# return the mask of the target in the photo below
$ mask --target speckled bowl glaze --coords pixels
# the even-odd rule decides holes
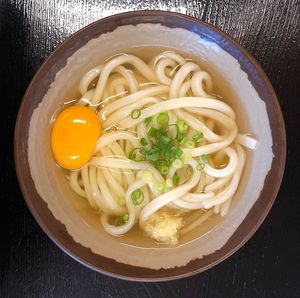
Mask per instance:
[[[120,14],[100,20],[84,28],[73,35],[54,51],[52,55],[47,59],[36,74],[28,88],[21,104],[16,125],[15,138],[15,158],[17,174],[21,188],[28,206],[38,223],[47,234],[62,250],[81,263],[99,272],[112,276],[125,279],[139,281],[152,281],[169,280],[186,277],[203,271],[217,264],[229,256],[242,246],[253,234],[258,228],[269,211],[275,199],[280,186],[284,169],[286,148],[285,131],[283,117],[274,91],[266,75],[252,56],[229,36],[212,26],[196,19],[180,14],[158,11],[141,11]],[[108,257],[95,252],[97,250],[87,245],[82,245],[80,239],[76,238],[70,231],[67,224],[63,224],[58,215],[53,215],[51,206],[45,202],[45,197],[51,195],[38,190],[43,188],[36,184],[30,166],[33,161],[28,156],[28,146],[30,133],[30,123],[35,110],[43,100],[56,76],[66,65],[70,57],[90,41],[106,33],[112,32],[119,27],[127,25],[139,26],[141,24],[159,24],[168,28],[179,28],[184,29],[197,35],[207,42],[216,44],[220,48],[234,58],[238,63],[242,72],[246,75],[256,93],[263,103],[271,130],[269,128],[272,144],[273,158],[270,162],[270,168],[265,179],[258,199],[224,245],[213,252],[205,255],[200,258],[193,258],[183,264],[171,266],[162,266],[165,268],[146,268],[138,264],[138,260],[134,261],[123,261],[121,256],[114,258]]]

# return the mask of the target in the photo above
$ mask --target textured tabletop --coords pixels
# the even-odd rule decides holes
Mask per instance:
[[[300,203],[299,199],[300,147],[299,121],[300,117],[300,50],[299,21],[300,9],[298,0],[189,0],[152,1],[130,0],[118,1],[80,0],[0,0],[1,100],[1,128],[1,208],[1,220],[0,297],[7,297],[157,297],[300,297]],[[122,281],[96,273],[84,267],[66,255],[44,234],[31,215],[25,203],[17,182],[13,159],[13,135],[16,116],[24,92],[35,72],[48,55],[63,41],[74,32],[96,20],[117,13],[142,9],[152,9],[171,10],[196,17],[216,26],[232,36],[239,42],[258,60],[270,79],[278,96],[285,120],[288,140],[287,165],[283,183],[277,199],[271,211],[262,225],[252,238],[237,252],[227,260],[207,271],[192,277],[172,282],[154,283],[138,283]]]

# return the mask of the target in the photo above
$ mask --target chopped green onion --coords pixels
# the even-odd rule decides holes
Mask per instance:
[[[156,149],[150,149],[146,154],[146,159],[149,160],[154,161],[158,160],[158,159],[160,155],[159,151]]]
[[[173,186],[173,182],[172,179],[168,178],[167,177],[165,184],[166,182],[166,186],[168,187],[172,187]]]
[[[148,117],[144,119],[144,122],[146,125],[150,123],[152,119],[152,117]]]
[[[172,165],[175,169],[179,169],[183,167],[183,163],[182,160],[178,159],[175,159],[172,164]]]
[[[190,160],[192,159],[192,155],[188,153],[184,154],[181,158],[182,162],[185,164]]]
[[[187,147],[185,148],[192,149],[195,147],[195,142],[191,140],[188,140],[185,145]]]
[[[180,133],[179,132],[176,136],[177,141],[180,142],[185,136],[185,134]]]
[[[196,169],[199,171],[203,171],[205,167],[206,164],[208,164],[209,160],[207,155],[205,154],[201,155],[200,158],[201,160]]]
[[[116,226],[121,226],[127,223],[127,222],[129,218],[128,214],[125,214],[125,215],[117,217],[115,223]]]
[[[153,181],[154,180],[153,173],[149,170],[146,169],[142,171],[142,175],[141,176],[143,181],[147,183],[149,183]]]
[[[172,141],[169,137],[163,135],[160,137],[159,144],[161,146],[165,146],[169,144],[170,144],[171,140]]]
[[[163,192],[165,185],[164,187],[164,183],[155,183],[153,186],[153,191],[158,194],[161,194]]]
[[[172,178],[172,181],[174,185],[178,185],[180,182],[180,177],[179,176],[175,174]]]
[[[117,200],[119,201],[117,201],[120,206],[125,206],[125,199],[122,197]]]
[[[182,156],[183,152],[180,148],[176,148],[175,151],[175,157],[178,158]]]
[[[186,133],[188,131],[189,127],[187,123],[183,120],[178,120],[176,123],[178,130],[179,133]]]
[[[165,148],[165,150],[163,152],[165,153],[165,157],[167,160],[171,160],[175,158],[176,158],[175,149],[176,148]]]
[[[157,131],[159,132],[159,136],[167,136],[167,129],[165,128],[161,128]]]
[[[139,205],[143,202],[144,196],[143,192],[138,188],[139,189],[137,189],[131,193],[131,197],[132,201],[135,206]]]
[[[169,117],[167,113],[160,113],[158,116],[157,121],[160,126],[160,127],[164,127],[168,125],[169,119]]]
[[[160,190],[161,192],[164,188],[164,184],[162,183],[156,183],[155,185],[156,189]]]
[[[201,155],[201,159],[204,164],[207,164],[209,160],[207,155],[206,154],[202,154],[204,155]]]
[[[158,167],[158,171],[159,170],[161,174],[166,175],[167,175],[169,171],[169,167],[165,165],[160,165],[162,166]]]
[[[155,163],[155,167],[159,170],[161,174],[165,175],[168,174],[169,168],[167,165],[167,162],[164,160],[157,160]]]
[[[151,142],[150,142],[145,138],[141,138],[139,142],[140,144],[139,152],[133,151],[131,155],[131,158],[136,161],[138,154],[142,155],[143,160],[147,160],[153,163],[156,169],[158,169],[162,175],[167,175],[169,171],[170,167],[174,162],[174,166],[179,169],[184,166],[184,162],[180,159],[183,154],[183,150],[177,146],[186,144],[188,141],[188,145],[187,147],[191,148],[194,143],[193,141],[189,141],[186,133],[189,127],[184,120],[180,120],[175,124],[169,124],[169,117],[167,113],[163,112],[156,115],[151,119],[153,125],[148,127],[148,134],[150,138]],[[170,135],[167,127],[172,125],[175,125],[177,132],[176,139],[173,139]],[[152,176],[148,178],[150,179],[154,179]],[[190,159],[182,159],[186,161]],[[147,144],[149,146],[146,149]]]
[[[154,127],[158,129],[161,128],[165,127],[167,126],[169,121],[169,117],[167,113],[159,113],[159,114],[154,116],[152,122]]]
[[[159,146],[155,143],[153,143],[152,148],[155,149],[160,150]]]
[[[202,132],[200,132],[196,134],[192,137],[195,142],[196,142],[200,141],[203,137],[204,136]]]
[[[166,152],[165,153],[166,158],[170,160],[170,161],[177,158],[181,158],[179,157],[181,156],[183,152],[180,148],[173,147],[171,148],[167,148]]]
[[[140,141],[140,143],[142,146],[146,146],[148,144],[146,139],[145,138],[141,138]]]
[[[134,109],[131,114],[131,118],[134,119],[135,119],[139,118],[141,114],[141,110],[139,109]]]
[[[164,166],[159,169],[161,173],[161,174],[166,175],[168,174],[169,170],[170,169],[166,166]]]
[[[162,160],[160,159],[156,161],[155,162],[155,166],[158,170],[159,168],[159,167],[167,165],[167,164],[166,160]]]
[[[177,139],[180,145],[184,145],[188,140],[187,136],[182,134],[179,134],[178,138],[177,136]]]
[[[134,148],[134,150],[133,148],[129,154],[128,158],[131,160],[136,161],[137,160],[136,157],[136,151],[140,149],[138,148]]]
[[[198,171],[203,171],[204,167],[205,169],[205,164],[201,162],[201,163],[198,164],[196,168]]]
[[[157,136],[158,130],[153,127],[151,127],[148,132],[148,135],[155,139],[157,138]]]
[[[139,149],[139,152],[145,157],[148,151],[146,148],[142,147]]]

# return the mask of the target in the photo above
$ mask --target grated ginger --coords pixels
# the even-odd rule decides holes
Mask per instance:
[[[161,243],[175,246],[178,242],[179,234],[179,230],[183,227],[184,223],[182,217],[162,209],[153,214],[149,219],[144,227],[144,229],[148,236]]]

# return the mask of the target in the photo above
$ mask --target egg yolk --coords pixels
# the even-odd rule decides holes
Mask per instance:
[[[51,136],[51,143],[52,151],[57,163],[64,168],[72,170],[82,167],[90,158],[94,152],[97,140],[102,132],[101,124],[97,115],[94,111],[87,107],[81,106],[72,106],[63,110],[58,116],[53,126]]]

